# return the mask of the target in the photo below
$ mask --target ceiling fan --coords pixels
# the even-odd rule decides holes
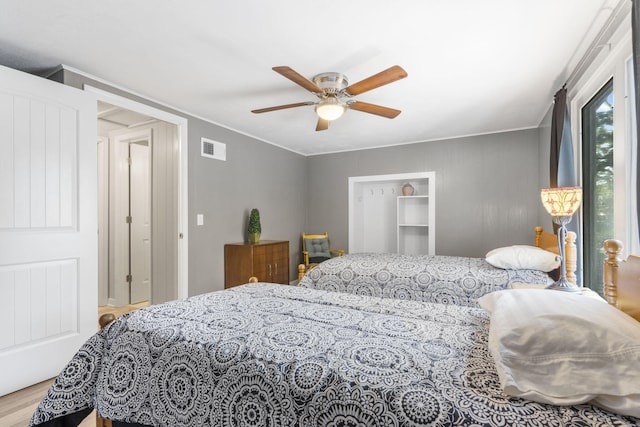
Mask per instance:
[[[320,98],[318,102],[302,102],[282,105],[253,110],[252,113],[261,113],[303,106],[315,105],[315,111],[318,116],[316,131],[327,130],[330,122],[339,118],[348,109],[364,112],[392,119],[399,115],[401,111],[394,109],[350,99],[352,97],[401,79],[407,77],[407,71],[396,65],[351,85],[348,84],[348,79],[344,74],[335,72],[327,72],[316,75],[310,80],[298,73],[288,66],[277,66],[272,69]]]

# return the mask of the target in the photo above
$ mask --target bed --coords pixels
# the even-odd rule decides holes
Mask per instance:
[[[299,285],[303,287],[356,294],[478,307],[478,299],[487,293],[524,284],[539,284],[544,286],[553,280],[549,273],[555,273],[560,263],[557,254],[557,236],[543,231],[542,227],[536,227],[535,247],[524,245],[517,245],[499,248],[491,251],[483,258],[429,255],[407,255],[388,253],[355,253],[333,258],[318,264],[299,278]],[[575,234],[569,232],[566,247],[569,280],[575,284]]]
[[[478,298],[490,292],[510,287],[514,283],[545,284],[549,279],[547,273],[539,270],[531,269],[503,269],[494,267],[483,258],[428,255],[410,255],[370,253],[354,253],[330,259],[319,264],[302,278],[299,285],[307,288],[380,297],[477,307]]]
[[[479,304],[462,305],[447,301],[416,300],[264,283],[254,283],[143,309],[116,319],[89,340],[58,376],[34,414],[30,425],[74,425],[95,407],[99,417],[136,425],[259,426],[443,426],[546,425],[627,426],[640,424],[633,407],[640,394],[638,374],[620,354],[640,355],[640,324],[614,306],[624,300],[624,309],[636,314],[640,301],[627,295],[638,291],[638,280],[618,286],[625,268],[636,264],[621,262],[613,247],[608,261],[607,304],[597,296],[536,289],[501,289],[482,296]],[[544,341],[558,335],[565,345],[570,342],[557,324],[553,327],[536,318],[535,311],[559,309],[564,321],[581,320],[575,327],[578,344],[588,342],[580,332],[591,316],[594,329],[605,327],[607,318],[616,318],[615,332],[622,335],[622,349],[616,347],[616,363],[604,359],[605,366],[626,370],[627,379],[606,372],[605,378],[615,378],[613,386],[596,375],[572,378],[576,387],[590,385],[590,376],[602,381],[591,395],[582,390],[561,395],[545,386],[566,388],[566,368],[554,374],[554,364],[537,364],[545,367],[544,378],[562,378],[559,384],[547,380],[536,396],[513,379],[519,367],[499,352],[500,345],[519,344],[509,332],[526,330]],[[590,305],[585,319],[567,309],[573,303]],[[624,395],[616,400],[607,394],[606,386],[623,388]],[[500,300],[515,297],[515,306]],[[603,311],[603,316],[591,315],[593,309]],[[528,366],[525,374],[540,372]],[[538,363],[545,355],[533,354]],[[589,369],[605,369],[600,364]],[[526,377],[529,384],[537,378]]]
[[[462,261],[468,265],[466,275],[471,277],[474,282],[483,281],[482,277],[473,278],[477,276],[504,275],[494,270],[493,266],[485,263],[486,259],[477,258],[422,256],[419,262],[423,264],[438,264],[441,272],[435,274],[437,281],[439,276],[450,276],[445,269],[458,270],[457,265]],[[565,271],[567,279],[570,283],[576,284],[576,236],[574,232],[568,232],[564,243],[566,260]],[[316,267],[321,266],[328,270],[335,264],[339,268],[350,261],[351,257],[344,259],[339,259],[327,264],[323,263],[314,265],[308,269],[305,264],[298,264],[298,282],[302,282],[307,274],[312,277],[312,282],[317,282],[320,275],[331,274],[330,271],[322,272],[318,271],[312,272]],[[535,230],[534,246],[558,255],[558,238],[555,234],[544,231],[543,227],[537,226]],[[525,282],[532,280],[540,280],[535,273],[523,272]],[[550,274],[555,280],[559,272],[554,269]],[[422,279],[414,276],[414,286],[418,285]],[[514,278],[505,278],[511,283],[518,281]],[[339,283],[334,283],[333,286],[340,287]],[[388,254],[384,256],[393,256],[393,254]],[[489,282],[500,280],[497,278]],[[498,248],[507,250],[510,248]],[[524,254],[530,256],[530,252]],[[521,246],[516,244],[516,248]],[[377,261],[371,260],[377,264]],[[521,268],[517,270],[526,270]]]

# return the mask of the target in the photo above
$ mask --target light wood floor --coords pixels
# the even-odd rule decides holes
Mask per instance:
[[[109,313],[113,314],[117,317],[123,314],[125,314],[138,309],[146,307],[149,305],[148,302],[144,302],[136,304],[128,305],[120,307],[100,306],[98,308],[98,318],[104,314]]]
[[[53,378],[7,395],[0,397],[0,426],[5,427],[24,427],[28,426],[30,419],[38,405],[53,381]],[[121,307],[117,307],[100,306],[98,312],[98,317],[106,313],[113,313],[116,317],[121,315],[147,306],[149,303],[143,303]],[[92,427],[96,426],[95,411],[80,424],[80,427]]]

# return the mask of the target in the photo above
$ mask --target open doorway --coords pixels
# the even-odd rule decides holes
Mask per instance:
[[[99,305],[117,307],[158,303],[182,297],[180,290],[180,185],[180,138],[177,125],[159,120],[146,114],[131,110],[99,100],[98,104],[99,242]]]

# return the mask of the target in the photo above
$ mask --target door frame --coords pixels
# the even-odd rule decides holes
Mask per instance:
[[[178,228],[179,232],[178,245],[178,282],[176,286],[178,300],[188,297],[188,175],[188,119],[130,99],[95,87],[84,83],[83,89],[94,94],[97,100],[146,115],[177,126],[179,139],[178,162],[179,171],[178,178]]]

